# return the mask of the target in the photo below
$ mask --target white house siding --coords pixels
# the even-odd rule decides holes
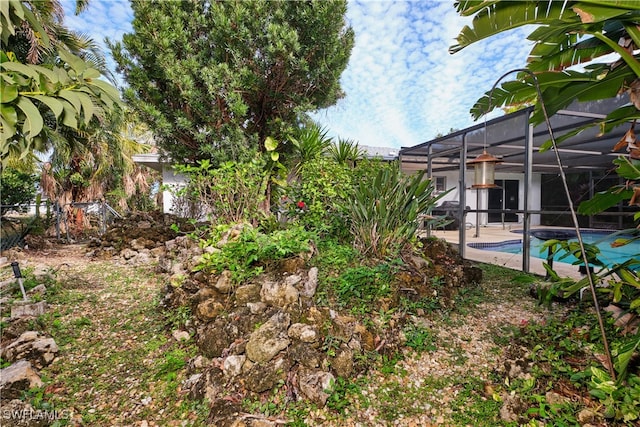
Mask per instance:
[[[473,184],[473,173],[467,173],[465,188],[466,205],[471,210],[482,209],[486,209],[488,204],[488,193],[485,189],[479,191],[471,188]],[[449,171],[444,173],[434,173],[433,177],[445,177],[446,181],[446,190],[452,190],[439,200],[438,205],[445,201],[453,201],[457,202],[460,200],[459,171]],[[529,190],[529,210],[541,210],[541,174],[534,173],[532,176],[532,184]],[[496,171],[495,180],[515,180],[519,181],[518,210],[524,210],[525,206],[524,193],[524,178],[523,174],[500,173]],[[468,213],[466,217],[466,222],[470,224],[476,225],[477,217],[476,213]],[[530,225],[540,225],[540,214],[531,214],[530,219]],[[487,213],[479,213],[480,225],[487,225]],[[522,222],[522,216],[520,213],[518,223]],[[477,202],[479,199],[479,207]]]

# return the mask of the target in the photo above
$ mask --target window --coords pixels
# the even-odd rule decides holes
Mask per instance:
[[[444,192],[446,189],[446,177],[438,176],[440,177],[433,177],[433,180],[436,192]]]

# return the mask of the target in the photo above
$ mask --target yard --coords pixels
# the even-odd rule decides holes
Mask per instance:
[[[361,315],[378,326],[378,331],[397,329],[402,323],[403,343],[391,351],[376,342],[378,355],[366,354],[367,366],[348,377],[335,377],[323,407],[295,394],[298,384],[288,377],[266,392],[237,394],[235,381],[226,377],[229,392],[220,397],[238,409],[232,417],[218,418],[209,401],[197,397],[186,380],[208,366],[224,366],[225,357],[203,357],[192,332],[187,340],[177,332],[189,329],[195,320],[186,307],[162,308],[169,277],[151,264],[134,266],[118,258],[88,257],[86,245],[54,245],[36,250],[14,250],[8,254],[19,261],[26,273],[27,289],[44,282],[49,308],[45,315],[20,323],[3,321],[3,339],[21,329],[35,329],[53,337],[61,350],[53,363],[39,372],[44,385],[24,392],[21,399],[39,413],[56,414],[55,425],[132,426],[230,425],[240,420],[245,425],[386,425],[409,426],[442,425],[624,425],[623,415],[637,415],[637,406],[627,406],[638,399],[638,385],[628,388],[625,397],[614,402],[613,410],[588,393],[594,387],[589,366],[605,370],[600,362],[601,346],[589,302],[555,302],[548,308],[540,306],[530,294],[530,285],[539,278],[481,263],[483,279],[479,285],[459,289],[445,308],[434,299],[422,299],[415,306],[375,307]],[[618,420],[604,419],[605,411],[618,411]],[[325,339],[319,350],[328,353],[334,350]],[[11,268],[2,269],[2,278],[10,276]]]

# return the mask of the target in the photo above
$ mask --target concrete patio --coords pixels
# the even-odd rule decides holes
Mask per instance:
[[[466,243],[491,243],[522,239],[522,234],[512,232],[515,230],[523,230],[519,224],[508,224],[503,228],[502,224],[489,225],[480,227],[479,237],[474,237],[477,229],[473,227],[465,230],[465,237]],[[464,258],[475,261],[497,265],[517,270],[522,270],[522,255],[486,250],[477,249],[467,246],[464,250]],[[579,279],[585,277],[578,272],[578,266],[577,266],[556,261],[552,264],[555,270],[561,277],[570,277],[575,279]],[[459,244],[459,230],[439,230],[431,230],[431,236],[443,239],[455,245]],[[546,276],[546,271],[543,266],[543,259],[530,256],[530,272],[542,276]],[[539,228],[549,229],[553,227],[545,226],[532,227],[532,230]]]

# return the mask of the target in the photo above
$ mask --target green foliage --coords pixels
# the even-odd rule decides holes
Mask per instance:
[[[280,202],[280,210],[284,212],[288,220],[320,235],[331,236],[343,236],[347,234],[344,206],[349,202],[352,192],[352,176],[347,168],[336,163],[323,155],[299,165],[296,180],[290,183],[286,190],[285,196]]]
[[[355,395],[362,395],[362,384],[357,381],[353,381],[338,376],[332,383],[329,390],[327,390],[330,394],[327,400],[326,406],[330,409],[341,414],[345,414],[347,409],[351,406],[351,397]]]
[[[312,258],[311,262],[324,271],[343,271],[351,264],[358,261],[359,257],[359,253],[349,244],[342,243],[336,240],[321,239],[317,243],[317,252],[316,256]]]
[[[257,150],[268,135],[282,141],[304,113],[333,105],[342,95],[339,79],[347,64],[354,41],[354,33],[345,21],[346,1],[275,2],[259,1],[241,1],[153,2],[137,0],[132,2],[134,32],[123,36],[123,42],[109,42],[113,56],[130,88],[125,97],[138,109],[157,137],[158,145],[174,159],[196,160],[210,157],[214,164],[221,160],[237,159],[236,147],[249,145]]]
[[[164,360],[160,362],[158,368],[157,366],[156,378],[169,378],[175,375],[175,373],[185,367],[189,358],[189,356],[185,350],[181,349],[173,349],[164,353]]]
[[[630,376],[626,384],[621,384],[612,380],[608,373],[596,367],[591,367],[590,394],[597,398],[605,407],[604,412],[606,418],[618,420],[623,422],[628,425],[635,425],[640,418],[640,377],[634,375]]]
[[[337,143],[330,146],[328,152],[332,159],[338,163],[353,166],[355,166],[357,162],[364,158],[365,152],[361,149],[355,141],[349,140],[339,139]]]
[[[418,352],[431,351],[437,350],[437,346],[435,344],[436,336],[428,328],[411,324],[408,324],[403,330],[406,340],[405,345],[413,349]]]
[[[266,184],[265,179],[265,162],[262,156],[255,154],[252,160],[245,162],[226,161],[216,167],[208,160],[202,160],[193,165],[179,165],[175,167],[176,171],[187,175],[189,179],[186,186],[175,190],[176,199],[174,203],[174,211],[180,216],[191,218],[198,218],[206,212],[213,223],[231,223],[254,220],[258,218],[265,195]]]
[[[362,181],[357,186],[353,201],[347,205],[347,211],[355,246],[364,254],[380,257],[391,255],[403,249],[414,239],[419,225],[419,215],[429,211],[443,195],[433,196],[434,188],[429,180],[423,180],[425,173],[417,173],[412,176],[404,176],[398,167],[379,170],[372,182]]]
[[[374,303],[381,298],[388,297],[392,292],[392,282],[395,272],[395,267],[387,263],[383,263],[370,267],[366,266],[352,267],[342,271],[338,277],[327,279],[332,286],[336,296],[338,304],[344,307],[350,307],[353,313],[366,313],[376,309]]]
[[[211,235],[207,240],[203,240],[201,244],[205,249],[201,262],[195,269],[217,273],[221,273],[226,270],[230,271],[232,280],[237,283],[247,280],[260,274],[265,267],[278,261],[305,253],[310,251],[313,235],[300,227],[293,227],[283,230],[277,230],[269,234],[265,234],[250,226],[243,226],[235,236],[231,236],[229,232],[231,225],[222,225],[211,230]],[[218,244],[224,237],[229,240],[218,248]],[[214,250],[206,250],[210,247]]]
[[[168,325],[171,330],[177,330],[183,328],[188,321],[192,318],[192,314],[190,306],[180,306],[169,311],[165,314]]]
[[[584,2],[578,1],[556,2],[547,0],[530,2],[458,2],[456,6],[460,14],[474,17],[472,26],[464,26],[457,38],[458,44],[450,47],[450,52],[454,53],[478,41],[518,27],[533,24],[529,38],[533,43],[527,67],[537,75],[547,110],[552,114],[568,105],[575,100],[596,100],[615,96],[640,75],[640,64],[633,50],[628,51],[619,44],[619,40],[627,40],[636,46],[640,44],[640,38],[634,23],[640,6],[637,2]],[[530,77],[518,75],[518,80],[505,83],[494,91],[491,101],[492,108],[529,102],[536,98],[536,92]],[[586,63],[611,53],[616,53],[617,58],[609,63],[587,65],[584,72],[567,70],[569,66]],[[489,98],[487,93],[472,107],[472,114],[477,118],[488,112]],[[537,103],[533,119],[539,122],[543,119],[540,107]]]
[[[293,170],[296,171],[300,165],[316,160],[321,156],[325,154],[331,145],[331,139],[327,135],[327,130],[315,125],[306,126],[300,129],[288,138],[292,145]]]
[[[120,103],[119,94],[115,87],[99,79],[101,73],[90,64],[61,46],[57,46],[53,51],[60,65],[45,64],[37,65],[20,62],[10,47],[3,43],[3,49],[0,53],[0,102],[0,124],[2,125],[0,159],[5,166],[10,158],[21,159],[31,155],[34,151],[45,152],[51,147],[51,134],[60,134],[65,128],[73,130],[85,129],[93,119],[102,121],[107,113]],[[8,2],[8,13],[15,17],[14,13],[24,7],[21,2]],[[9,30],[15,31],[21,25],[11,21]],[[43,37],[44,31],[36,36]]]
[[[498,2],[458,2],[456,6],[461,15],[474,16],[472,27],[464,26],[457,39],[458,44],[449,48],[452,53],[484,38],[525,25],[535,24],[528,38],[534,42],[526,69],[537,76],[536,83],[530,73],[520,73],[516,81],[504,83],[492,93],[491,100],[488,91],[474,106],[471,112],[476,117],[486,114],[492,108],[535,101],[539,87],[543,99],[537,101],[532,120],[537,123],[543,122],[542,104],[550,116],[575,101],[591,101],[610,98],[627,91],[631,102],[609,113],[606,118],[598,123],[602,135],[621,125],[631,127],[618,144],[623,143],[627,149],[633,149],[637,143],[634,128],[635,121],[640,118],[639,103],[635,90],[640,74],[640,56],[637,48],[640,44],[640,34],[636,23],[640,4],[634,1],[609,2],[605,1],[569,1],[563,2],[543,1],[514,3]],[[603,268],[596,274],[576,282],[560,278],[549,266],[544,265],[555,284],[545,296],[570,296],[584,288],[599,283],[608,284],[593,291],[636,315],[640,314],[640,279],[637,272],[639,261],[632,259],[611,269]],[[628,200],[631,205],[637,204],[637,183],[640,179],[640,163],[633,150],[630,156],[620,156],[615,162],[616,172],[626,183],[612,187],[580,205],[579,213],[594,215]],[[596,248],[585,245],[585,255],[576,243],[551,241],[547,245],[553,249],[562,248],[566,255],[574,254],[581,264],[584,255],[589,264],[604,268]],[[622,378],[626,373],[627,363],[618,356],[615,364]],[[589,124],[559,138],[558,144],[594,124]],[[609,54],[614,54],[610,62],[588,63]],[[586,64],[583,71],[575,71],[567,68],[579,64]],[[540,148],[547,149],[552,148],[552,141],[548,141]]]
[[[36,186],[38,179],[37,175],[22,172],[11,168],[4,167],[0,176],[0,205],[11,205],[28,204],[34,200],[36,192]]]

